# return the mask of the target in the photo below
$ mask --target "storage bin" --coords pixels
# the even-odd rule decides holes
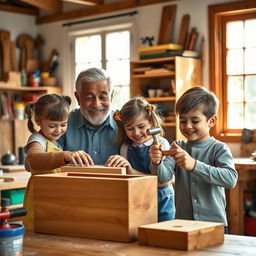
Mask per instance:
[[[23,204],[24,199],[25,189],[15,189],[11,190],[5,190],[1,191],[1,197],[4,198],[9,198],[10,200],[10,205],[21,204]]]

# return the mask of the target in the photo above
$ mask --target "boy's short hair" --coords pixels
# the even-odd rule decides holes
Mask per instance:
[[[176,115],[180,115],[185,114],[194,108],[200,107],[202,106],[203,113],[207,118],[207,120],[211,118],[212,116],[217,114],[219,103],[219,101],[215,94],[204,87],[200,86],[196,87],[193,87],[187,90],[178,100],[175,105],[175,111]]]

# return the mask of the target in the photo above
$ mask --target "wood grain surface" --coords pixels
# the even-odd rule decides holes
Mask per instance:
[[[122,175],[112,174],[67,173],[56,173],[58,174],[39,175],[33,176],[34,186],[34,200],[35,228],[36,232],[65,235],[98,239],[111,240],[127,242],[136,240],[137,236],[137,229],[139,225],[153,223],[157,222],[157,176],[151,176]]]
[[[138,238],[139,244],[142,245],[156,246],[158,247],[175,249],[188,250],[200,249],[206,247],[214,245],[223,243],[224,239],[224,224],[220,223],[186,220],[176,219],[174,220],[151,224],[139,227]]]
[[[124,167],[108,167],[101,165],[95,165],[87,167],[88,166],[81,166],[65,165],[67,166],[62,166],[61,169],[62,172],[80,172],[97,173],[104,173],[121,174],[126,174],[126,168]]]
[[[162,12],[162,16],[160,25],[158,41],[158,45],[172,43],[173,38],[173,32],[176,14],[177,5],[171,5],[169,6],[164,6]]]
[[[23,256],[29,256],[33,255],[42,256],[62,256],[64,255],[73,256],[124,256],[179,256],[183,255],[190,256],[212,256],[237,255],[255,256],[256,241],[256,237],[225,235],[225,239],[223,244],[192,251],[186,251],[144,246],[140,246],[137,242],[131,243],[126,243],[79,238],[33,233],[26,232],[24,236]]]

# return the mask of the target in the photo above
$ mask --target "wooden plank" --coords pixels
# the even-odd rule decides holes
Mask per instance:
[[[87,167],[88,166],[79,166],[67,165],[61,167],[61,172],[81,172],[98,173],[104,173],[121,174],[126,174],[126,168],[124,167],[109,167],[98,165],[91,166]]]
[[[178,43],[179,44],[183,46],[183,48],[184,50],[186,46],[186,42],[188,35],[189,25],[190,19],[190,15],[188,14],[185,15],[184,14],[182,20],[179,34]]]
[[[157,222],[157,176],[140,176],[130,175],[78,173],[57,173],[55,174],[37,175],[33,177],[34,187],[34,201],[35,231],[44,233],[66,235],[96,239],[110,240],[128,242],[136,240],[138,226]]]
[[[24,173],[25,169],[24,165],[0,165],[0,170],[3,170],[5,172],[18,172],[23,171]]]
[[[11,12],[16,13],[30,15],[34,16],[38,16],[39,14],[39,10],[33,10],[23,7],[17,7],[9,6],[5,4],[1,4],[0,2],[0,10],[3,11]]]
[[[10,70],[11,72],[11,63],[10,59],[11,55],[11,43],[9,39],[5,39],[1,41],[2,47],[2,65],[2,76],[5,76]]]
[[[200,249],[203,248],[219,244],[224,242],[224,224],[220,223],[202,221],[186,220],[175,219],[175,220],[168,221],[141,226],[139,228],[138,236],[138,240],[140,245],[154,246],[173,249],[188,250]]]
[[[158,45],[164,44],[168,44],[172,42],[173,38],[173,32],[176,14],[177,5],[172,5],[168,6],[164,6],[162,10],[162,16],[160,26],[158,41]]]
[[[18,148],[20,147],[24,147],[24,145],[26,145],[28,139],[31,134],[27,127],[27,119],[23,120],[14,119],[14,137],[14,141],[15,155],[18,156]]]
[[[10,42],[10,51],[11,67],[11,71],[18,71],[18,61],[16,53],[16,46],[14,42]]]
[[[4,30],[0,30],[0,41],[4,40],[5,39],[11,40],[9,39],[11,39],[10,36],[10,34],[11,36],[10,31]]]
[[[24,172],[19,172],[5,173],[4,172],[3,177],[10,177],[14,178],[14,181],[9,182],[5,182],[1,183],[0,188],[0,193],[2,189],[3,190],[8,190],[13,189],[26,188],[28,181],[31,175],[31,173],[26,171],[22,171]]]
[[[13,152],[14,148],[13,143],[13,128],[12,121],[8,120],[0,120],[0,126],[1,136],[0,151],[0,155],[2,155],[6,153],[8,151]]]
[[[11,182],[15,180],[13,177],[0,177],[0,182]]]

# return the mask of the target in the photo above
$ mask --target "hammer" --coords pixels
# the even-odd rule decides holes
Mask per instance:
[[[159,145],[159,142],[157,134],[161,132],[161,128],[158,126],[156,127],[152,127],[147,129],[147,133],[148,135],[152,135],[154,141],[154,145]]]
[[[159,142],[157,134],[161,132],[161,128],[158,126],[156,127],[152,127],[148,129],[147,128],[147,133],[148,135],[152,135],[152,136],[154,140],[154,145],[159,145]],[[169,149],[171,150],[166,150],[162,151],[163,156],[169,155],[172,156],[174,152],[174,149]]]

